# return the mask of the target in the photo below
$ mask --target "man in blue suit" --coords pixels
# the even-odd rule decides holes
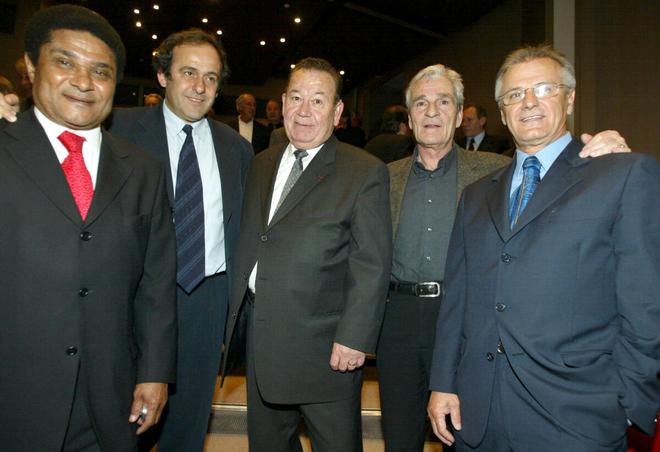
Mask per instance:
[[[654,430],[654,418],[660,406],[660,208],[660,166],[654,158],[639,154],[615,154],[596,159],[579,159],[582,144],[567,132],[567,118],[573,111],[575,96],[574,69],[565,57],[548,46],[521,48],[508,56],[498,74],[495,91],[503,120],[513,135],[517,150],[512,164],[464,189],[450,243],[445,280],[447,293],[439,315],[430,386],[433,391],[428,409],[435,432],[445,444],[457,444],[457,450],[502,451],[568,450],[589,452],[625,450],[625,431],[629,422],[650,433]],[[454,427],[454,435],[445,423],[448,414]]]
[[[241,205],[246,172],[253,153],[249,143],[230,127],[205,117],[217,97],[222,80],[228,75],[226,56],[221,44],[211,35],[196,28],[171,35],[162,42],[153,60],[159,82],[165,91],[165,101],[158,106],[117,110],[113,114],[110,130],[154,154],[167,163],[167,184],[170,201],[174,208],[178,255],[177,299],[178,303],[178,343],[176,383],[164,420],[158,448],[159,452],[176,451],[202,451],[220,359],[228,302],[228,282],[231,276],[235,242],[238,236]],[[180,157],[188,144],[186,130],[190,127],[202,187],[200,205],[177,217],[180,185],[182,161]],[[202,272],[192,282],[181,274],[186,268],[184,248],[191,238],[178,232],[178,226],[194,223],[194,210],[203,212],[203,232],[200,237],[202,248],[198,259],[192,259]]]

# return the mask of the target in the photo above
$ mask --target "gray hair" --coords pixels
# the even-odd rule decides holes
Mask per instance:
[[[461,110],[464,102],[464,87],[462,81],[461,75],[452,69],[446,66],[440,64],[436,64],[427,67],[419,71],[411,80],[406,88],[405,95],[406,106],[410,109],[411,108],[412,86],[419,81],[425,79],[435,80],[443,77],[449,80],[452,85],[454,97],[457,105],[457,109]]]
[[[503,78],[508,71],[513,65],[524,63],[543,58],[548,58],[556,62],[561,66],[562,78],[562,83],[571,89],[576,87],[575,71],[571,62],[560,52],[551,47],[548,43],[535,46],[525,46],[510,53],[505,59],[497,74],[495,86],[495,99],[499,104],[499,99],[501,95],[502,83]]]

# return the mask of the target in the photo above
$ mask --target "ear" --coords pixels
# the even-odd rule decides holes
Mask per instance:
[[[501,121],[505,126],[507,125],[506,120],[504,113],[504,112],[501,108],[499,111],[500,113]]]
[[[576,93],[574,88],[567,96],[567,115],[571,115],[573,113],[574,107],[575,97]]]
[[[486,117],[482,117],[478,119],[480,124],[482,128],[484,128],[486,123],[487,119]]]
[[[339,100],[334,108],[335,108],[333,126],[335,126],[336,127],[339,123],[340,118],[344,108],[343,100]]]
[[[168,79],[164,73],[162,72],[158,72],[157,74],[157,78],[159,83],[162,88],[166,88],[167,86]]]
[[[458,129],[461,125],[463,117],[463,110],[462,108],[457,111],[455,128]]]
[[[27,52],[25,52],[24,55],[24,60],[26,65],[28,76],[30,80],[31,83],[34,83],[36,69]]]

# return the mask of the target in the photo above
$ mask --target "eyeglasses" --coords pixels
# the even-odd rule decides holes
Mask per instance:
[[[566,88],[573,89],[566,85],[558,83],[540,83],[528,88],[522,88],[512,89],[498,98],[498,102],[500,102],[505,106],[513,105],[522,102],[528,90],[532,90],[535,97],[539,99],[552,97],[557,95],[561,87],[562,88]]]

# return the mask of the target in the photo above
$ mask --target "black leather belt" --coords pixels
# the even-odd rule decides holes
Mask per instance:
[[[429,282],[410,283],[404,282],[390,282],[389,290],[394,292],[424,298],[436,298],[442,296],[442,282],[434,281]]]

